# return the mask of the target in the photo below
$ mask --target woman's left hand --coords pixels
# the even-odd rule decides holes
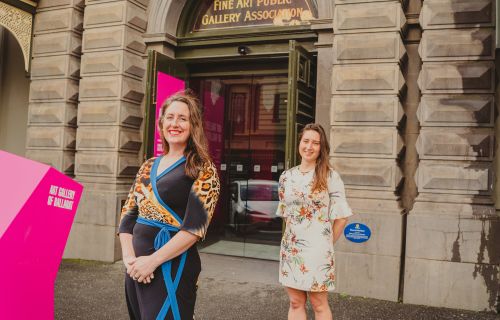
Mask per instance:
[[[135,280],[142,283],[144,279],[152,274],[158,266],[154,258],[150,255],[148,256],[142,256],[138,257],[130,263],[131,268],[130,271],[130,276]]]

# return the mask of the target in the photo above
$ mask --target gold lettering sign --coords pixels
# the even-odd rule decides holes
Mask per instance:
[[[216,0],[212,1],[203,1],[193,31],[199,31],[215,29],[238,27],[269,25],[281,26],[294,25],[309,24],[312,19],[317,18],[317,11],[311,0]]]

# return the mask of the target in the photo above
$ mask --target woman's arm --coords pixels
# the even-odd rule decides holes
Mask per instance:
[[[332,222],[333,236],[333,244],[337,241],[343,232],[348,220],[347,218],[352,215],[352,211],[350,207],[347,202],[345,195],[345,189],[344,184],[337,172],[332,170],[329,177],[328,182],[328,189],[331,203],[330,208],[330,218]]]
[[[338,218],[340,219],[335,219],[333,223],[333,243],[337,243],[336,242],[342,234],[346,224],[347,224],[347,218]]]
[[[128,196],[122,208],[121,217],[118,233],[122,250],[122,258],[128,274],[130,274],[131,268],[131,264],[136,258],[135,252],[132,244],[133,232],[134,227],[139,214],[139,208],[135,194],[137,188],[138,186],[139,180],[144,171],[147,166],[153,159],[149,159],[141,165],[141,168],[139,169],[133,184],[130,189]],[[151,278],[147,277],[144,283],[149,283]]]
[[[127,269],[127,273],[131,274],[130,273],[130,269],[131,265],[129,264],[136,258],[132,243],[132,234],[126,233],[120,233],[119,236],[120,241],[122,250],[123,263]]]
[[[197,242],[200,238],[192,233],[182,230],[181,230],[170,240],[162,247],[151,255],[138,257],[133,260],[130,264],[131,266],[129,274],[139,282],[143,282],[149,276],[162,264],[165,262],[175,258],[187,250]]]
[[[158,267],[165,262],[170,260],[178,256],[187,250],[205,236],[218,199],[220,189],[220,185],[215,166],[209,162],[200,172],[198,179],[194,181],[193,185],[191,189],[186,207],[186,212],[179,232],[162,247],[150,256],[139,257],[133,262],[130,275],[136,278],[140,282],[153,272]]]

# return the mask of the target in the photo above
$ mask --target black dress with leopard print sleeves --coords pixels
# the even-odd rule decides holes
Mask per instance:
[[[157,172],[157,168],[160,158],[153,158],[148,160],[141,166],[122,211],[119,233],[129,233],[133,235],[132,240],[136,256],[151,255],[155,250],[155,239],[161,229],[156,226],[139,222],[144,221],[170,226],[175,230],[184,230],[196,235],[200,238],[204,238],[218,199],[220,188],[218,176],[214,165],[210,163],[203,167],[198,178],[194,180],[185,174],[185,162],[181,159],[163,172]],[[201,263],[196,244],[186,251],[184,259],[180,256],[170,261],[170,279],[175,279],[179,269],[182,273],[175,291],[178,312],[176,317],[169,301],[169,294],[163,273],[165,269],[157,268],[154,273],[154,278],[150,284],[141,284],[125,275],[125,287],[128,310],[131,319],[177,319],[180,313],[180,319],[193,319],[196,296],[196,286],[198,277],[201,270]],[[171,230],[170,237],[174,236],[176,232]]]

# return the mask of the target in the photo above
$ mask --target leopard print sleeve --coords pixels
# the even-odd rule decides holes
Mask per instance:
[[[199,177],[194,182],[190,191],[183,223],[181,229],[189,232],[203,239],[204,239],[218,200],[220,191],[220,182],[218,177],[216,168],[213,163],[207,163],[200,172]]]
[[[121,213],[121,218],[118,233],[128,233],[132,234],[139,212],[139,207],[137,201],[137,194],[141,192],[141,184],[138,182],[143,179],[146,172],[146,168],[150,168],[152,163],[155,159],[147,159],[142,165],[139,169],[133,184],[130,190],[127,198],[122,208]],[[147,174],[149,175],[149,171]]]

